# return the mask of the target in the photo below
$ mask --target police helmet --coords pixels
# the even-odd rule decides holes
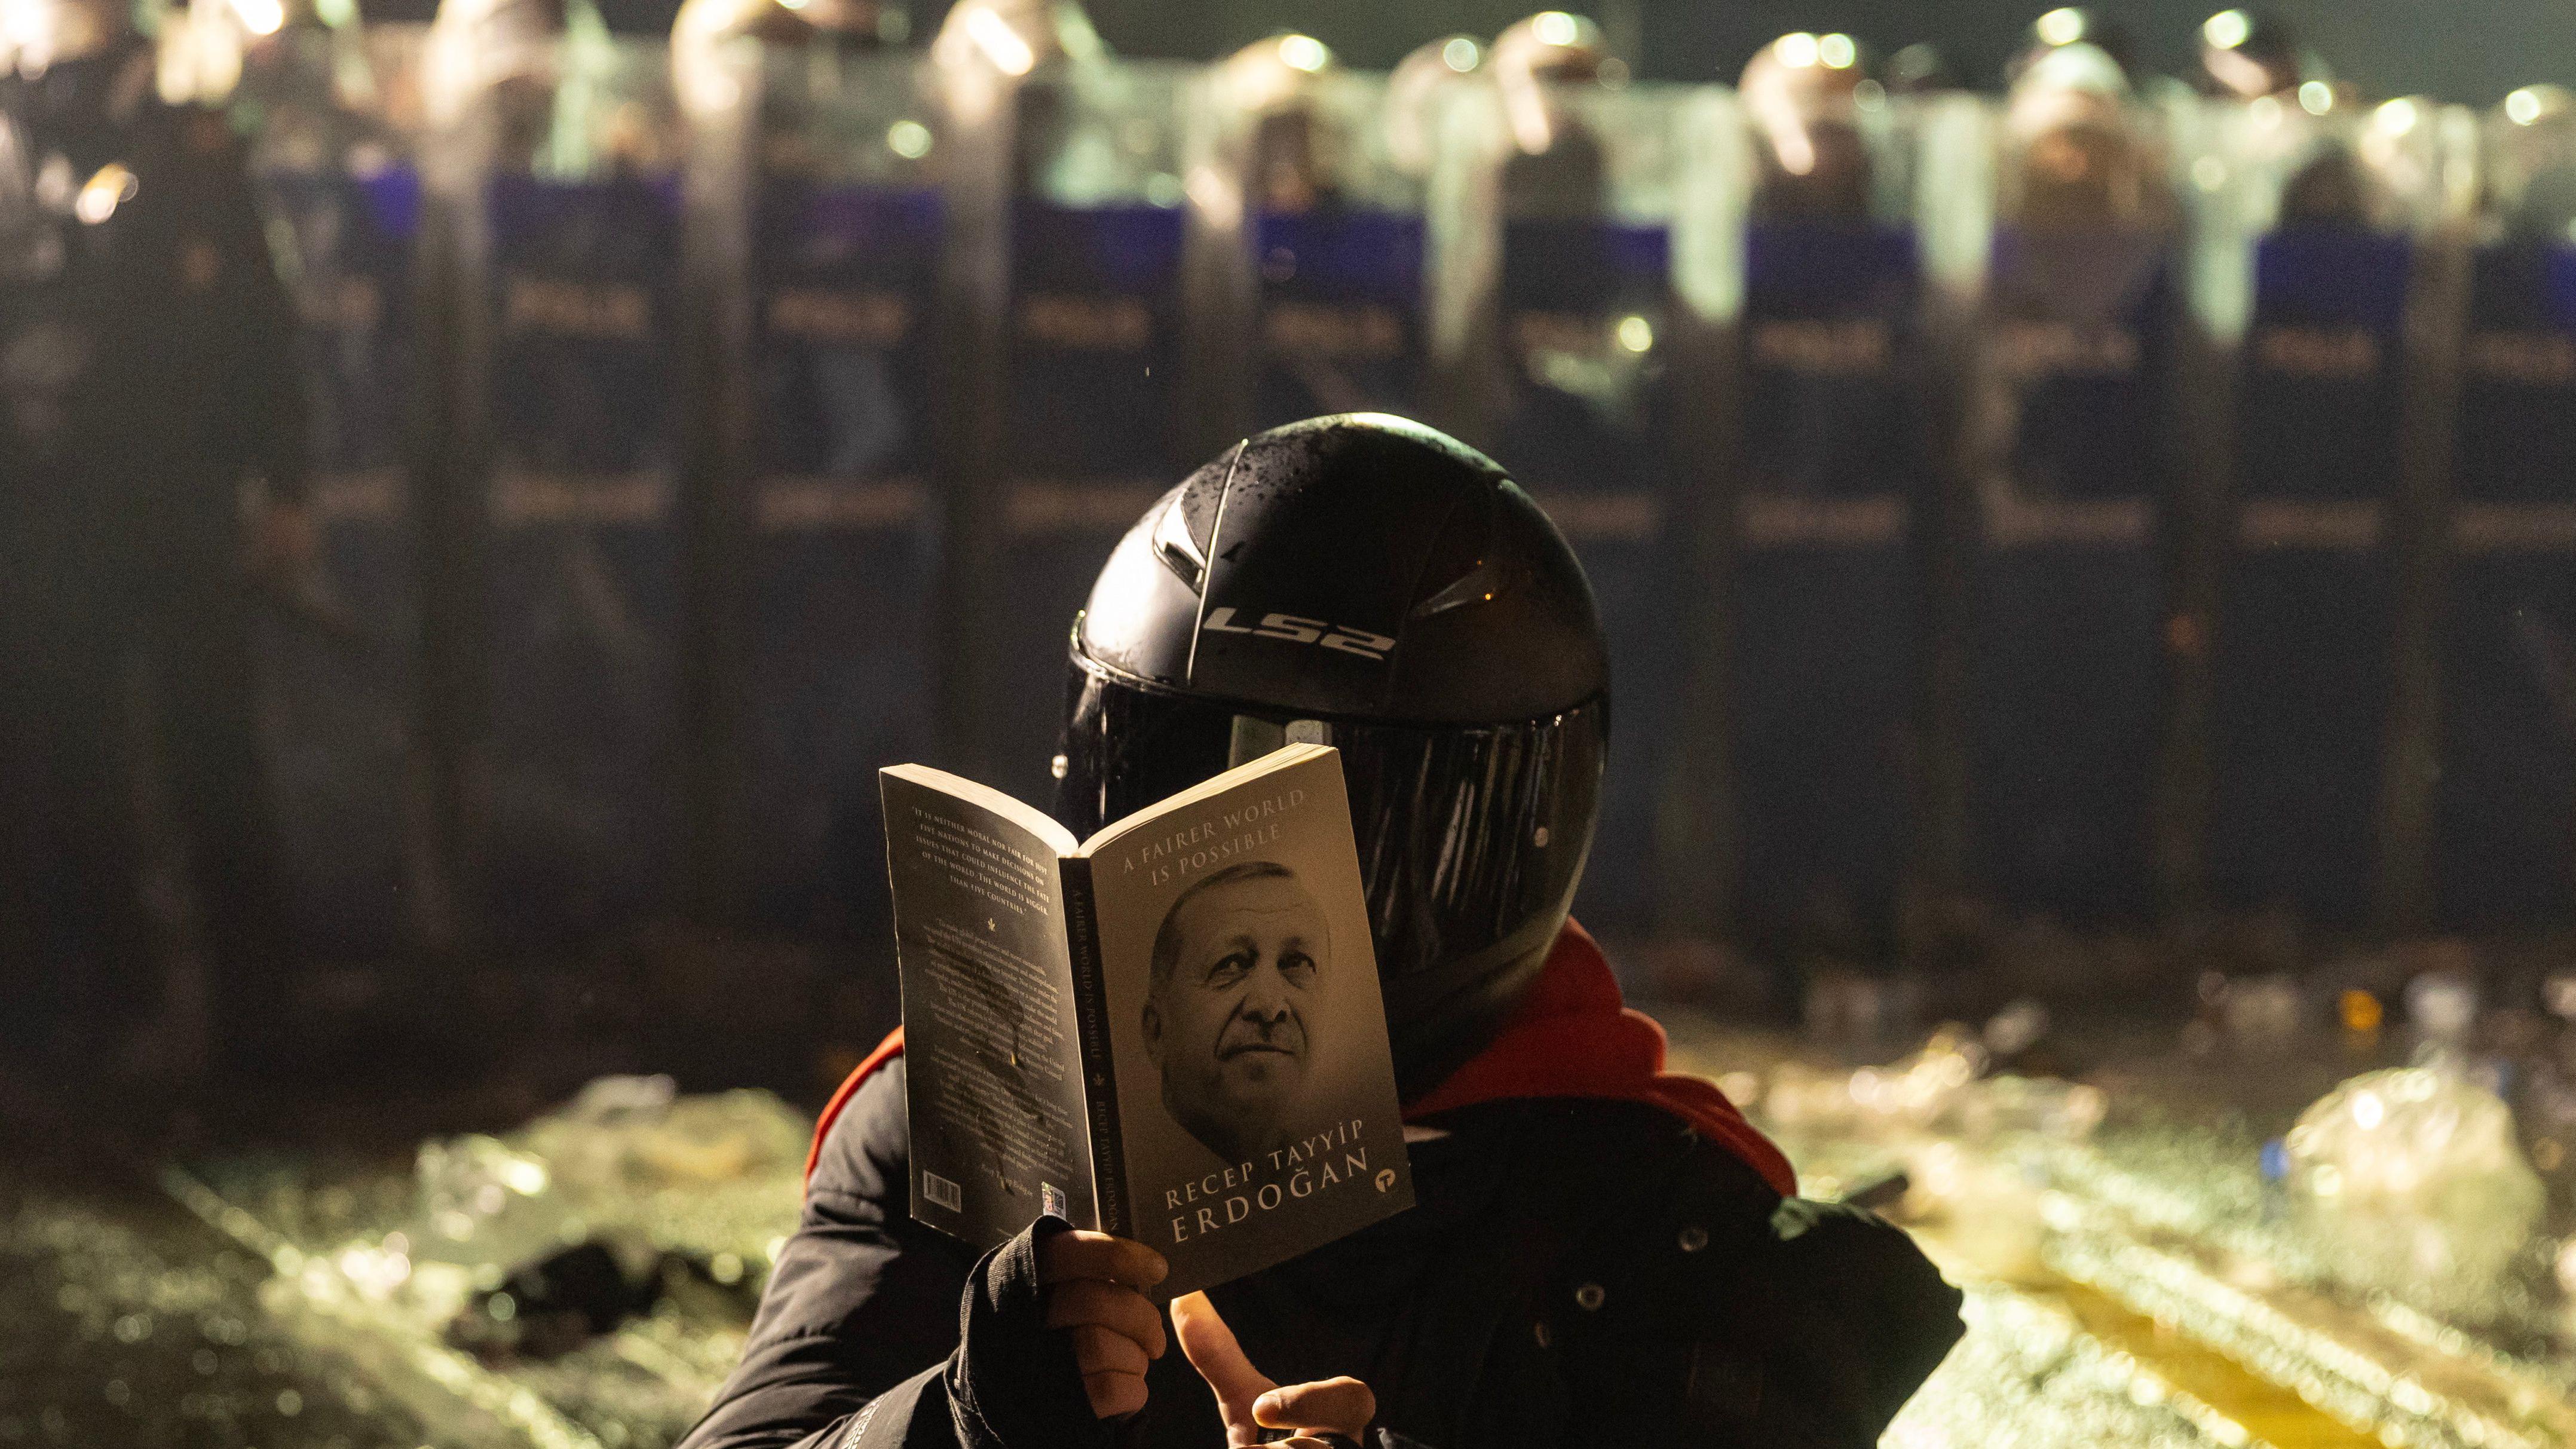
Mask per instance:
[[[1431,428],[1383,414],[1322,417],[1265,432],[1233,446],[1156,503],[1118,544],[1074,626],[1056,815],[1080,835],[1288,742],[1326,742],[1341,750],[1400,1082],[1409,1097],[1431,1088],[1490,1038],[1562,928],[1593,837],[1608,728],[1607,657],[1591,589],[1571,550],[1536,504],[1494,462]]]
[[[1756,136],[1762,176],[1755,200],[1756,210],[1765,216],[1832,222],[1856,221],[1869,215],[1872,162],[1858,118],[1868,79],[1865,54],[1848,34],[1797,32],[1782,36],[1756,53],[1743,71],[1736,90]]]
[[[1545,11],[1512,24],[1494,39],[1490,59],[1504,87],[1551,83],[1581,84],[1601,80],[1612,59],[1602,27],[1589,17],[1561,11]]]
[[[2126,79],[2133,81],[2137,78],[2137,51],[2134,35],[2125,24],[2087,6],[2062,6],[2043,13],[2026,29],[2023,48],[2006,62],[2004,79],[2008,87],[2020,82],[2030,70],[2061,49],[2077,45],[2090,46],[2116,65]]]
[[[1426,177],[1433,169],[1442,107],[1457,81],[1482,69],[1486,50],[1474,37],[1452,33],[1431,40],[1409,52],[1388,75],[1383,111],[1389,157],[1401,173],[1416,178]]]
[[[1216,67],[1215,85],[1229,106],[1249,121],[1242,166],[1254,204],[1265,212],[1302,213],[1326,202],[1338,189],[1343,140],[1336,119],[1322,101],[1322,90],[1339,71],[1339,62],[1327,46],[1311,36],[1290,32],[1243,47]]]
[[[2531,85],[2513,91],[2500,108],[2506,123],[2496,129],[2490,181],[2507,235],[2558,244],[2576,238],[2576,93],[2555,85]]]
[[[2247,99],[2296,91],[2307,80],[2330,80],[2323,65],[2300,41],[2294,29],[2279,17],[2266,12],[2233,8],[2211,15],[2201,26],[2197,87],[2205,93],[2222,98]]]
[[[134,38],[133,12],[125,0],[11,0],[0,8],[0,70],[35,77],[50,67],[106,53]]]

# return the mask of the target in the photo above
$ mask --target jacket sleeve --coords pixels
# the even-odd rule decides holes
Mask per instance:
[[[1066,1336],[1045,1329],[1036,1268],[1036,1243],[1065,1224],[1049,1218],[975,1261],[951,1240],[910,1220],[902,1063],[898,1059],[863,1083],[831,1130],[816,1163],[799,1228],[779,1254],[739,1365],[680,1449],[1030,1449],[1110,1443],[1112,1428],[1092,1418]]]
[[[1700,1142],[1669,1172],[1631,1165],[1624,1194],[1587,1234],[1550,1297],[1558,1344],[1575,1386],[1570,1443],[1760,1445],[1767,1449],[1875,1449],[1886,1427],[1962,1335],[1961,1299],[1904,1231],[1859,1208],[1778,1196],[1746,1165]],[[1621,1172],[1607,1166],[1587,1176],[1602,1184],[1621,1180]],[[1631,1164],[1650,1164],[1653,1154],[1637,1150]]]
[[[1887,1426],[1963,1336],[1962,1293],[1946,1281],[1903,1230],[1858,1207],[1793,1198],[1783,1201],[1771,1219],[1769,1248],[1760,1290],[1773,1336],[1771,1407],[1806,1432],[1796,1435],[1786,1423],[1771,1442],[1874,1446]]]
[[[885,1422],[929,1398],[933,1418],[945,1418],[945,1400],[930,1390],[958,1340],[958,1303],[968,1263],[957,1247],[909,1219],[902,1066],[898,1061],[864,1082],[828,1135],[809,1183],[800,1224],[778,1255],[740,1362],[710,1411],[683,1442],[683,1449],[774,1449],[841,1444],[864,1408],[885,1397],[866,1427],[877,1438],[893,1426]]]

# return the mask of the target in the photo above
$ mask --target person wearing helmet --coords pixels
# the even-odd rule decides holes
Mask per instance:
[[[1238,443],[1153,505],[1116,548],[1072,631],[1056,816],[1083,833],[1290,740],[1331,742],[1342,754],[1417,1189],[1415,1208],[1303,1257],[1172,1304],[1170,1330],[1148,1294],[1162,1267],[1151,1250],[1046,1219],[980,1260],[910,1219],[900,1032],[851,1076],[818,1128],[802,1225],[781,1251],[743,1360],[686,1449],[763,1445],[1204,1446],[1253,1443],[1290,1428],[1300,1449],[1560,1443],[1869,1445],[1958,1336],[1958,1298],[1901,1234],[1861,1211],[1797,1201],[1788,1164],[1707,1082],[1664,1071],[1661,1030],[1621,1004],[1605,960],[1567,911],[1591,845],[1612,710],[1603,641],[1588,581],[1552,523],[1497,464],[1426,427],[1377,414],[1294,423]],[[1365,648],[1324,648],[1297,629],[1245,629],[1232,620],[1322,619]]]
[[[2201,25],[2198,67],[2191,80],[2204,95],[2220,99],[2243,100],[2294,94],[2305,81],[2322,78],[2322,67],[2288,23],[2271,14],[2231,8],[2212,15]]]
[[[2266,12],[2230,9],[2213,14],[2201,27],[2200,64],[2193,81],[2203,93],[2222,100],[2306,102],[2311,85],[2322,86],[2336,104],[2350,99],[2320,58],[2303,44],[2290,24]],[[2279,211],[2284,226],[2360,227],[2366,224],[2372,186],[2361,160],[2338,140],[2320,142],[2282,186]]]
[[[2147,149],[2130,123],[2131,93],[2126,71],[2111,54],[2080,41],[2057,47],[2022,69],[2006,105],[2006,142],[2014,158],[2012,208],[2017,226],[2057,231],[2133,226],[2149,220],[2157,199],[2149,189]]]
[[[2354,99],[2349,88],[2336,85],[2330,70],[2285,21],[2269,14],[2232,8],[2212,15],[2201,27],[2200,65],[2194,81],[2203,93],[2220,100],[2287,104],[2320,114]],[[2281,226],[2359,229],[2367,226],[2376,188],[2362,159],[2342,140],[2331,137],[2313,142],[2282,185],[2278,211]]]
[[[1010,190],[1017,195],[1047,195],[1065,175],[1083,163],[1085,126],[1094,123],[1076,103],[1079,79],[1109,56],[1085,10],[1072,0],[963,0],[949,9],[928,52],[951,93],[950,108],[970,115],[991,107],[990,95],[1005,89],[1011,96]],[[1043,78],[1040,84],[1024,84],[1032,75]]]
[[[1905,760],[1922,757],[1914,621],[1937,476],[1934,420],[1914,379],[1926,368],[1918,245],[1872,136],[1878,112],[1861,43],[1849,34],[1793,32],[1766,44],[1744,68],[1738,96],[1756,161],[1749,206],[1739,362],[1742,371],[1741,528],[1726,583],[1732,619],[1727,714],[1741,860],[1734,909],[1745,942],[1772,967],[1773,992],[1789,1007],[1814,985],[1860,977],[1862,963],[1891,961],[1923,810]],[[1801,521],[1825,513],[1881,520],[1864,528],[1816,530]],[[1892,985],[1855,987],[1894,1001]]]
[[[1867,73],[1848,37],[1802,33],[1787,35],[1758,51],[1743,71],[1737,90],[1755,132],[1760,171],[1754,202],[1756,212],[1765,218],[1854,223],[1868,217],[1873,167],[1858,121],[1858,102]]]
[[[1680,503],[1667,462],[1676,401],[1669,374],[1670,226],[1636,182],[1653,165],[1668,116],[1622,93],[1623,69],[1594,21],[1565,11],[1541,11],[1506,29],[1492,45],[1493,101],[1480,118],[1501,123],[1468,187],[1492,210],[1492,266],[1475,278],[1457,335],[1445,345],[1439,409],[1513,461],[1519,480],[1558,514],[1581,557],[1602,582],[1597,600],[1618,666],[1643,687],[1631,699],[1604,808],[1600,858],[1588,910],[1615,930],[1649,930],[1684,891],[1656,844],[1679,721],[1680,638],[1670,627],[1680,531],[1669,526]]]
[[[1201,203],[1192,210],[1189,335],[1205,404],[1194,409],[1195,443],[1220,442],[1256,428],[1323,413],[1412,407],[1419,394],[1424,233],[1417,205],[1388,204],[1413,198],[1361,144],[1359,106],[1367,92],[1353,86],[1329,48],[1310,36],[1287,32],[1243,48],[1221,64],[1210,82],[1214,163],[1239,180],[1242,205]]]
[[[253,17],[226,0],[195,0],[168,13],[157,41],[160,90],[164,96],[227,109],[240,133],[254,139],[255,168],[313,170],[335,164],[358,128],[348,105],[371,87],[355,3],[326,16],[311,0],[285,0],[275,11]]]
[[[2502,106],[2507,124],[2496,132],[2497,164],[2493,167],[2499,225],[2504,235],[2520,243],[2560,247],[2576,241],[2576,92],[2560,86],[2543,84],[2519,88]]]
[[[1934,95],[1959,89],[1959,80],[1947,57],[1930,42],[1916,42],[1902,47],[1891,55],[1882,69],[1882,83],[1888,95],[1898,97]]]
[[[1453,33],[1427,42],[1407,53],[1388,74],[1384,112],[1384,143],[1391,164],[1399,173],[1417,180],[1427,180],[1433,171],[1440,145],[1446,104],[1456,93],[1459,80],[1476,74],[1485,62],[1485,48],[1471,36]]]
[[[1513,148],[1502,175],[1502,205],[1507,215],[1520,218],[1590,218],[1602,210],[1609,178],[1603,140],[1585,118],[1569,105],[1569,98],[1604,82],[1612,62],[1601,27],[1588,17],[1550,10],[1521,20],[1497,36],[1490,51],[1490,69],[1503,106]]]
[[[2164,437],[2172,425],[2175,302],[2171,189],[2140,123],[2125,73],[2111,55],[2079,40],[2038,55],[2012,86],[2002,127],[1995,236],[1978,327],[1967,438],[1979,487],[1969,572],[1969,683],[1956,706],[1970,770],[1963,792],[1970,875],[2010,909],[2090,922],[2139,918],[2149,909],[2151,819],[2161,679],[2157,621],[2167,591],[2149,525],[2177,485]],[[2126,516],[2126,525],[2087,533],[2069,520]]]
[[[254,698],[251,577],[300,568],[312,550],[303,501],[303,410],[293,365],[294,317],[267,249],[240,146],[220,114],[159,100],[153,50],[114,0],[69,0],[15,10],[0,49],[0,531],[10,562],[0,573],[0,992],[17,1005],[5,1030],[44,1035],[85,1067],[127,1038],[158,1004],[146,964],[158,953],[142,911],[131,772],[140,757],[157,754],[172,825],[185,847],[211,968],[218,1055],[235,1065],[260,1065],[280,1018],[287,951]],[[266,508],[245,527],[242,490],[262,479]],[[148,682],[149,716],[138,717],[137,676]]]
[[[1227,105],[1249,123],[1241,142],[1246,205],[1256,213],[1297,215],[1341,205],[1343,155],[1349,144],[1336,116],[1324,107],[1323,90],[1341,70],[1330,50],[1311,37],[1291,33],[1246,46],[1220,64],[1215,82]]]
[[[726,53],[748,40],[773,53],[864,53],[884,48],[903,32],[902,11],[885,9],[871,0],[684,0],[674,19],[670,40],[674,89],[683,110],[702,126],[739,104],[754,104],[752,161],[766,172],[808,173],[827,169],[836,157],[807,126],[809,107],[790,87],[759,86],[748,101],[728,69]]]
[[[2132,84],[2138,80],[2136,41],[2127,24],[2087,6],[2062,6],[2043,13],[2027,30],[2024,47],[2005,64],[2004,79],[2008,90],[2018,85],[2029,72],[2057,52],[2071,46],[2089,46],[2111,62]]]

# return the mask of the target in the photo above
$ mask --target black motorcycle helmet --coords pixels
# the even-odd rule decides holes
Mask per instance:
[[[1075,625],[1056,816],[1079,836],[1287,742],[1328,742],[1342,753],[1400,1084],[1408,1099],[1434,1086],[1489,1040],[1563,927],[1593,837],[1608,728],[1606,654],[1591,589],[1573,553],[1541,510],[1494,462],[1429,427],[1381,414],[1324,417],[1267,431],[1229,449],[1156,503],[1118,544]]]

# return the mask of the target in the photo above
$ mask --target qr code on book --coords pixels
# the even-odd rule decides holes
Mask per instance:
[[[959,1184],[934,1173],[924,1171],[921,1176],[923,1197],[932,1204],[953,1211],[962,1211],[962,1192]]]

